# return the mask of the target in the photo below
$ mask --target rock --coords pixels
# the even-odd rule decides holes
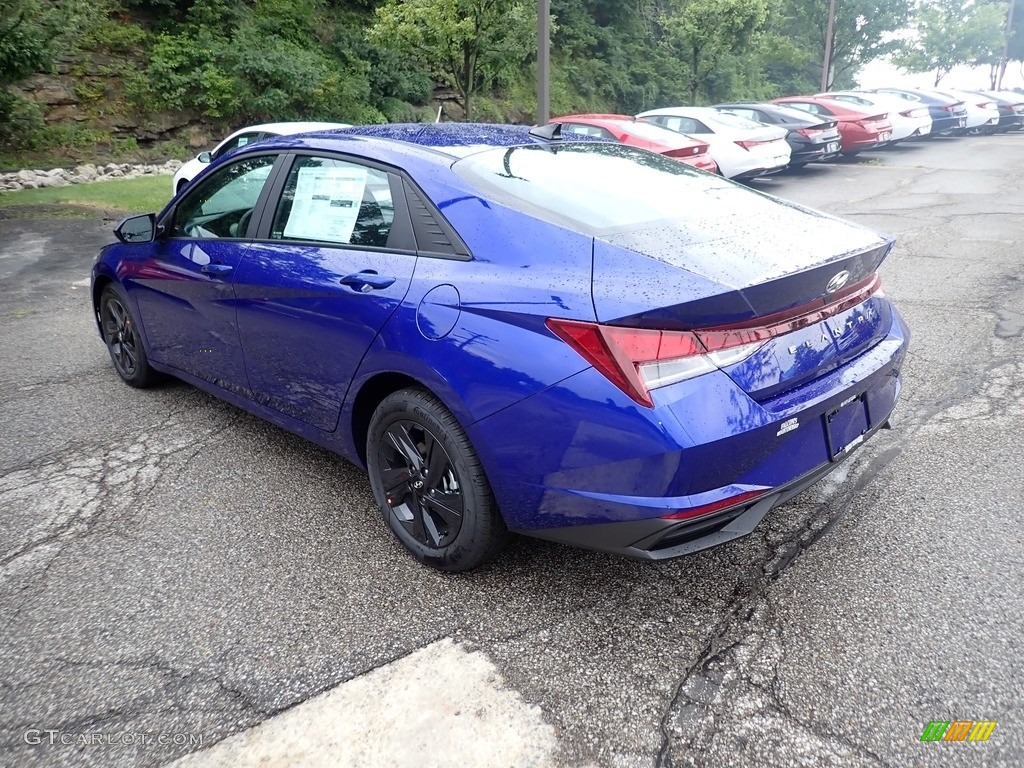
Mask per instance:
[[[33,92],[33,98],[38,102],[51,106],[77,104],[79,100],[72,91],[65,87],[57,81],[48,81]]]
[[[75,167],[73,172],[81,176],[86,180],[92,180],[96,178],[98,174],[98,170],[94,164],[84,164]]]
[[[78,107],[74,104],[60,104],[46,111],[44,118],[46,122],[50,123],[71,120],[81,121],[87,119],[79,115]]]

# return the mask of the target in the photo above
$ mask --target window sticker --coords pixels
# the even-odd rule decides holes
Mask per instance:
[[[249,137],[243,136],[238,138],[237,143],[237,148],[245,147],[249,142]]]
[[[299,168],[292,209],[283,233],[285,238],[291,238],[346,243],[350,242],[362,201],[367,179],[367,168],[358,166]]]

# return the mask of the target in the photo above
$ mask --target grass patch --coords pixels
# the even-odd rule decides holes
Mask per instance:
[[[0,192],[0,207],[31,205],[72,205],[134,213],[158,212],[170,198],[171,176],[157,175],[130,179],[102,181],[51,188],[19,190]]]

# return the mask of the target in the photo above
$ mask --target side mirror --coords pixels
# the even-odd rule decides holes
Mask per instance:
[[[204,151],[197,156],[198,161],[204,164],[209,164],[212,160],[212,156],[210,151]]]
[[[127,218],[120,222],[114,230],[114,233],[121,242],[127,244],[136,244],[153,242],[155,235],[155,214],[150,213]]]

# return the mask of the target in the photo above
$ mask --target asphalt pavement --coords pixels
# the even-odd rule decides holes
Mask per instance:
[[[184,757],[183,765],[631,766],[1018,766],[1024,763],[1024,297],[1024,140],[1024,134],[928,141],[777,176],[750,186],[884,230],[899,240],[881,275],[914,334],[894,429],[880,432],[827,479],[769,515],[754,535],[711,551],[665,564],[641,563],[524,539],[480,572],[452,577],[422,568],[403,553],[378,518],[364,475],[337,457],[181,383],[139,392],[119,383],[91,318],[87,276],[94,254],[110,237],[113,216],[67,209],[0,210],[0,766],[158,766]],[[986,742],[921,742],[929,721],[996,721]]]

